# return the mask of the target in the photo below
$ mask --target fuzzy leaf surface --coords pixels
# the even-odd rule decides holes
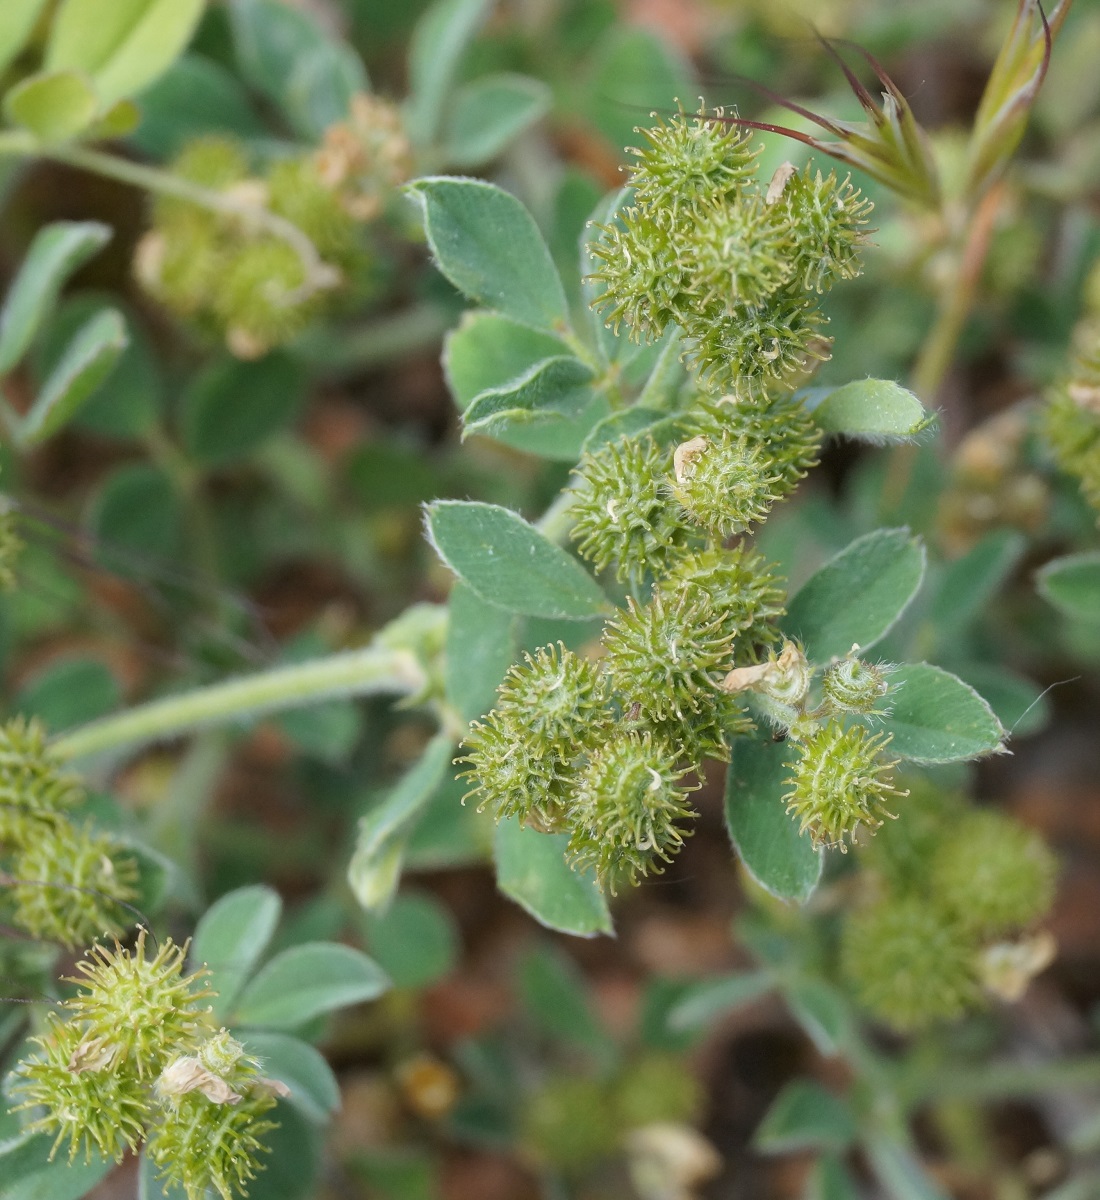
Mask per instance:
[[[312,1121],[322,1125],[340,1106],[339,1085],[324,1056],[312,1046],[298,1038],[274,1031],[248,1031],[242,1039],[247,1051],[261,1060],[261,1072],[265,1077],[281,1081],[290,1088],[289,1102],[295,1105]]]
[[[823,856],[815,850],[809,837],[800,836],[797,823],[786,812],[782,797],[788,789],[784,782],[790,773],[784,759],[789,750],[784,744],[739,737],[732,744],[732,759],[727,772],[725,799],[726,822],[734,847],[746,869],[763,888],[780,899],[805,903],[815,889],[821,874]]]
[[[125,319],[118,311],[108,308],[90,318],[76,334],[49,375],[20,428],[20,441],[27,445],[35,445],[45,440],[64,427],[107,378],[129,343]]]
[[[497,824],[495,839],[495,856],[498,886],[503,893],[522,907],[539,923],[550,929],[579,936],[592,936],[612,933],[611,917],[606,902],[593,873],[574,871],[564,857],[569,835],[543,833],[523,827],[516,819],[506,819]]]
[[[383,800],[360,819],[355,848],[348,866],[348,883],[360,904],[371,912],[383,910],[392,899],[398,884],[405,843],[415,823],[444,779],[455,749],[450,736],[436,735],[421,756]]]
[[[825,663],[848,654],[854,644],[864,651],[883,637],[900,617],[919,589],[925,571],[925,551],[922,543],[905,528],[877,530],[858,538],[822,567],[804,584],[790,602],[782,627],[791,636],[801,641],[811,662]]]
[[[187,46],[205,6],[205,0],[112,0],[107,5],[101,0],[63,0],[51,27],[45,61],[47,70],[72,68],[89,74],[104,107],[136,94],[160,76]]]
[[[99,98],[87,75],[71,68],[37,73],[26,78],[6,93],[3,102],[3,113],[10,123],[31,133],[43,144],[64,142],[85,130],[93,123],[99,108]]]
[[[510,427],[574,419],[593,403],[594,395],[591,384],[595,375],[589,366],[573,356],[564,355],[549,358],[535,364],[517,378],[501,386],[483,391],[471,402],[464,415],[464,436],[476,433],[492,437],[508,431]]]
[[[0,71],[4,70],[23,48],[34,29],[37,18],[46,5],[47,0],[5,0],[0,7]]]
[[[266,885],[252,885],[235,890],[221,897],[203,915],[196,928],[190,954],[192,963],[208,965],[212,973],[211,985],[219,994],[212,1002],[215,1019],[222,1020],[231,1009],[243,985],[266,950],[281,915],[282,903],[278,893]]]
[[[0,310],[0,376],[4,375],[18,363],[54,304],[60,289],[68,277],[108,241],[112,232],[109,226],[98,222],[73,222],[63,221],[50,224],[36,235]]]
[[[250,981],[239,998],[232,1015],[234,1024],[282,1029],[293,1028],[323,1013],[376,998],[391,986],[388,978],[370,958],[349,946],[327,942],[313,942],[292,947],[275,956]]]
[[[600,587],[577,561],[511,510],[481,502],[441,501],[426,506],[428,536],[443,562],[487,603],[506,611],[523,615],[583,621],[607,612],[609,605]]]
[[[889,676],[889,714],[875,726],[894,736],[885,753],[920,763],[942,763],[967,760],[999,751],[1003,745],[1005,731],[987,702],[971,687],[949,672],[927,663],[905,664]]]
[[[483,715],[493,707],[497,688],[516,657],[517,620],[502,619],[499,609],[486,603],[465,583],[457,581],[452,589],[448,603],[449,613],[445,672],[447,696],[464,720],[472,720]]]
[[[444,131],[443,154],[449,165],[460,168],[476,168],[496,157],[520,134],[548,111],[551,101],[550,89],[540,80],[514,73],[500,73],[483,77],[462,86],[454,94]]]
[[[692,1030],[704,1028],[727,1014],[767,993],[775,986],[770,971],[739,972],[691,984],[670,1010],[667,1018],[669,1026],[676,1031]]]
[[[554,332],[568,328],[567,305],[564,290],[548,248],[532,217],[518,199],[492,184],[465,178],[427,177],[410,184],[408,190],[421,207],[425,231],[439,270],[468,298],[533,328]]]
[[[928,427],[933,418],[925,409],[914,393],[889,380],[866,379],[852,382],[827,393],[815,404],[808,404],[816,421],[826,432],[877,443],[910,440]]]
[[[1037,587],[1040,595],[1067,616],[1090,622],[1100,621],[1100,553],[1092,552],[1061,557],[1045,565],[1037,575]]]

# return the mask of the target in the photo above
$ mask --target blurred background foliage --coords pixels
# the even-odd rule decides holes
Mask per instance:
[[[703,798],[700,832],[666,876],[616,902],[617,939],[582,942],[549,936],[497,894],[485,864],[492,832],[449,781],[434,796],[406,851],[407,882],[384,917],[364,917],[344,882],[356,826],[418,757],[432,731],[414,709],[342,700],[148,751],[116,773],[100,816],[176,862],[164,885],[168,910],[182,925],[228,889],[264,879],[289,906],[276,945],[343,937],[366,947],[397,985],[379,1004],[316,1029],[344,1097],[322,1153],[313,1127],[287,1125],[298,1173],[273,1169],[256,1181],[254,1197],[531,1198],[878,1196],[859,1167],[840,1168],[848,1119],[818,1093],[846,1082],[827,1044],[751,989],[721,1019],[667,1020],[694,980],[740,969],[780,937],[808,956],[836,921],[826,909],[805,923],[742,888],[732,869],[717,801]],[[428,262],[414,213],[389,179],[348,235],[355,282],[272,344],[234,345],[223,324],[174,310],[138,281],[150,229],[176,237],[160,199],[64,163],[0,158],[0,277],[10,282],[42,225],[58,220],[104,221],[112,240],[74,273],[27,359],[3,381],[9,404],[24,412],[81,324],[109,306],[122,312],[130,342],[72,425],[32,453],[0,448],[0,479],[25,543],[16,588],[0,600],[0,659],[6,713],[39,716],[54,733],[182,686],[360,644],[413,603],[443,599],[450,583],[422,538],[420,504],[440,496],[486,500],[538,516],[566,481],[569,469],[476,437],[460,446],[439,352],[463,305]],[[1077,0],[1065,21],[1018,160],[1009,174],[958,355],[937,396],[941,436],[903,455],[840,447],[759,540],[795,586],[836,550],[879,524],[908,524],[936,549],[935,581],[893,636],[972,680],[1015,731],[1014,756],[958,771],[947,781],[1043,830],[1065,862],[1052,925],[1061,957],[1023,1004],[934,1033],[919,1050],[928,1064],[1022,1062],[1095,1048],[1100,1000],[1100,837],[1096,725],[1100,622],[1055,611],[1034,591],[1033,572],[1055,555],[1095,547],[1095,519],[1074,481],[1056,471],[1032,421],[1043,396],[1066,371],[1075,327],[1100,313],[1100,3]],[[962,170],[962,138],[1015,7],[1004,0],[786,0],[508,0],[462,5],[411,0],[249,0],[208,6],[187,52],[137,100],[141,122],[112,147],[121,156],[168,167],[197,139],[232,138],[255,180],[316,153],[356,92],[391,103],[406,137],[402,174],[477,173],[517,193],[537,218],[578,307],[582,302],[577,243],[647,115],[704,99],[758,120],[799,124],[749,82],[837,118],[859,117],[854,95],[815,35],[856,41],[883,63],[930,134],[946,173]],[[911,1180],[899,1163],[893,1196],[1095,1196],[1099,1077],[1089,1093],[946,1095],[921,1111],[916,1138],[932,1174]],[[819,381],[908,377],[933,318],[946,264],[942,231],[869,178],[856,180],[876,204],[864,276],[827,298],[835,350]],[[764,170],[809,157],[802,144],[764,135]],[[784,1084],[801,1076],[806,1120],[768,1109]],[[461,7],[467,27],[442,55],[432,30]],[[530,648],[558,636],[558,628],[530,619],[518,636]],[[34,39],[5,70],[9,86],[37,61]],[[124,1170],[101,1195],[134,1195]]]

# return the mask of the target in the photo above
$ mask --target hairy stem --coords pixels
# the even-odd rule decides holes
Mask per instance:
[[[379,694],[411,695],[423,689],[426,683],[422,668],[410,651],[372,645],[363,648],[233,679],[158,700],[86,724],[52,741],[52,750],[64,760],[94,756],[177,737],[205,727],[247,720],[281,711],[333,699]]]

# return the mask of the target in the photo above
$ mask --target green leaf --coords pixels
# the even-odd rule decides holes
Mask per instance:
[[[872,1171],[882,1186],[884,1193],[894,1200],[949,1200],[948,1194],[929,1176],[916,1154],[908,1147],[870,1126],[861,1139],[863,1149]]]
[[[128,344],[126,325],[122,314],[113,309],[106,309],[89,319],[74,337],[45,381],[33,405],[20,426],[19,439],[23,445],[38,445],[63,428],[109,376]]]
[[[376,998],[390,986],[388,979],[378,966],[364,954],[340,943],[312,942],[285,950],[269,961],[245,987],[232,1013],[233,1024],[287,1029],[296,1027],[323,1013]]]
[[[107,560],[114,549],[152,558],[162,563],[178,558],[183,542],[183,519],[178,495],[169,479],[155,467],[140,462],[125,465],[112,472],[95,496],[90,515],[90,527],[102,544],[102,556]]]
[[[862,652],[877,643],[897,621],[918,591],[925,570],[925,552],[922,543],[903,528],[876,531],[860,537],[817,571],[791,599],[782,627],[791,636],[800,639],[811,662],[823,664],[849,653],[855,644]]]
[[[323,1124],[340,1108],[339,1083],[323,1055],[312,1046],[296,1037],[276,1032],[249,1030],[241,1036],[248,1053],[260,1059],[262,1075],[281,1081],[291,1089],[288,1100],[313,1122]]]
[[[526,954],[519,963],[518,979],[524,1007],[540,1029],[561,1043],[585,1049],[601,1060],[606,1060],[610,1044],[608,1033],[590,1003],[584,977],[573,960],[557,947],[540,945]]]
[[[816,887],[822,870],[822,855],[814,849],[809,838],[799,835],[797,823],[786,812],[783,796],[788,789],[784,782],[790,773],[785,761],[790,749],[783,744],[739,737],[732,744],[732,760],[727,772],[725,806],[727,828],[739,857],[751,876],[768,892],[781,899],[805,903]]]
[[[658,410],[645,408],[634,405],[628,409],[613,413],[599,422],[586,437],[582,450],[587,454],[595,454],[604,447],[620,440],[636,437],[668,415]]]
[[[316,139],[330,125],[346,117],[353,94],[369,91],[369,82],[361,59],[349,46],[330,37],[304,10],[271,0],[231,0],[230,13],[237,60],[245,80],[281,107],[299,135]]]
[[[396,897],[385,913],[369,915],[366,922],[368,947],[374,959],[398,988],[426,988],[446,976],[454,969],[459,953],[459,937],[455,922],[448,908],[428,893],[404,891]]]
[[[506,819],[497,825],[495,839],[495,856],[498,888],[544,926],[560,932],[589,937],[612,932],[612,924],[606,901],[592,872],[574,871],[565,859],[568,834],[547,834],[523,827],[516,819]]]
[[[448,601],[449,614],[445,663],[447,697],[464,721],[469,721],[483,715],[493,707],[497,688],[516,657],[517,621],[501,618],[500,610],[484,601],[464,583],[456,580]]]
[[[71,139],[92,125],[100,106],[100,100],[88,77],[81,72],[69,69],[40,72],[28,77],[4,94],[3,113],[10,123],[28,131],[44,144],[55,144]]]
[[[430,177],[414,181],[407,189],[420,205],[428,242],[441,272],[466,296],[521,323],[550,332],[568,329],[567,305],[564,291],[549,251],[531,215],[515,197],[493,185],[473,179]]]
[[[1004,583],[1021,558],[1026,548],[1026,539],[1015,530],[999,529],[987,534],[965,554],[947,566],[931,605],[929,615],[936,635],[940,641],[963,631],[977,618]]]
[[[35,27],[38,17],[45,7],[48,0],[5,0],[0,6],[0,72],[4,71],[21,51],[29,39]]]
[[[112,232],[109,226],[98,222],[55,222],[41,230],[36,235],[0,310],[0,376],[5,375],[20,361],[45,318],[52,309],[60,289],[66,279],[106,243]]]
[[[989,705],[974,689],[947,671],[926,663],[904,665],[889,676],[889,713],[881,721],[881,729],[893,735],[886,753],[921,763],[941,763],[965,760],[1001,751],[1006,733]]]
[[[625,146],[636,144],[639,115],[658,110],[675,110],[678,98],[689,98],[695,95],[692,70],[689,63],[674,51],[667,40],[641,28],[619,23],[613,26],[596,51],[588,86],[577,107],[602,133],[617,157]]]
[[[84,1196],[112,1170],[115,1164],[96,1155],[87,1162],[81,1157],[69,1162],[64,1155],[54,1158],[50,1155],[54,1137],[46,1134],[24,1135],[0,1143],[0,1194],[4,1200],[77,1200]]]
[[[820,1157],[811,1170],[803,1200],[860,1200],[861,1192],[841,1159],[831,1154],[827,1154]]]
[[[491,0],[438,0],[420,17],[412,36],[409,52],[409,96],[406,113],[406,125],[412,138],[421,146],[429,146],[437,140],[448,105],[458,66],[464,52],[484,20]]]
[[[405,844],[415,822],[445,778],[455,751],[454,741],[441,733],[433,738],[417,762],[384,799],[360,819],[355,848],[348,866],[348,883],[360,904],[369,911],[381,911],[391,902],[398,883]]]
[[[766,971],[743,972],[739,971],[722,977],[695,982],[688,987],[668,1013],[668,1025],[678,1031],[703,1028],[772,990],[775,984],[771,973]]]
[[[523,615],[583,621],[608,612],[608,602],[601,589],[576,560],[509,509],[478,502],[440,501],[426,506],[427,529],[430,540],[443,562],[487,603],[506,611]]]
[[[464,437],[476,433],[494,437],[516,425],[575,418],[593,403],[594,393],[591,386],[595,374],[590,367],[575,357],[562,355],[541,361],[513,380],[501,386],[483,391],[469,404],[464,415]]]
[[[306,395],[306,378],[300,366],[284,353],[273,352],[258,360],[246,362],[229,357],[203,371],[184,394],[181,420],[183,440],[190,453],[205,466],[218,466],[241,459],[260,447],[266,440],[293,422],[303,406]]]
[[[771,1106],[753,1137],[754,1148],[765,1153],[778,1154],[812,1150],[843,1150],[851,1144],[857,1132],[855,1117],[849,1105],[844,1100],[812,1081],[796,1080],[786,1085]]]
[[[501,386],[523,375],[533,366],[547,359],[567,354],[567,346],[556,336],[538,331],[493,312],[468,310],[462,317],[458,327],[447,335],[444,342],[443,367],[450,390],[460,411],[464,411],[479,394]]]
[[[164,402],[164,384],[156,356],[140,322],[133,313],[118,309],[125,323],[126,345],[110,373],[75,414],[72,425],[105,436],[124,439],[140,438],[155,424]],[[32,353],[33,374],[39,389],[55,369],[78,331],[94,316],[115,307],[108,293],[78,292],[63,299],[45,326]]]
[[[810,978],[792,982],[785,989],[785,997],[793,1015],[811,1039],[819,1053],[826,1057],[836,1056],[848,1040],[850,1029],[849,1013],[842,996],[832,987],[820,980]]]
[[[278,893],[264,885],[252,885],[235,890],[223,896],[204,913],[196,928],[190,954],[191,962],[208,966],[212,973],[212,985],[218,994],[213,1006],[215,1020],[222,1021],[231,1010],[245,982],[266,950],[280,918],[282,903]]]
[[[444,130],[442,154],[451,167],[466,168],[479,167],[501,153],[520,134],[548,111],[551,101],[550,88],[541,81],[528,76],[510,73],[499,73],[480,78],[459,88],[455,93],[449,106]]]
[[[935,417],[926,411],[916,395],[893,381],[876,379],[865,379],[852,382],[825,394],[814,403],[814,397],[809,398],[807,404],[816,421],[825,432],[843,435],[876,444],[910,440],[929,428]]]
[[[1028,736],[1045,728],[1051,719],[1050,706],[1043,691],[1031,680],[997,664],[989,663],[966,663],[955,667],[955,674],[984,698],[1008,734],[1014,737]]]
[[[63,0],[52,24],[44,62],[48,70],[72,68],[90,75],[104,107],[134,95],[157,79],[187,46],[202,13],[205,0],[112,0],[108,5],[99,0]]]
[[[198,54],[184,54],[156,82],[142,93],[140,99],[141,123],[130,140],[142,152],[160,160],[170,159],[177,155],[185,143],[199,136],[222,133],[242,139],[256,138],[265,135],[265,127],[253,109],[248,94],[235,75],[219,63]]]
[[[1100,551],[1062,557],[1046,564],[1036,575],[1038,593],[1065,615],[1091,623],[1100,621]]]
[[[53,735],[104,715],[120,705],[122,697],[118,680],[102,660],[81,655],[52,659],[45,667],[33,672],[21,686],[14,699],[13,709],[26,717],[38,716]]]

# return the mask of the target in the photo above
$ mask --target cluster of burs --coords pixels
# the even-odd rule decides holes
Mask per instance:
[[[344,304],[355,306],[378,285],[367,229],[392,201],[397,186],[411,174],[411,150],[395,108],[366,94],[354,97],[348,119],[329,128],[321,146],[311,152],[279,154],[257,162],[256,150],[230,137],[203,137],[186,144],[172,164],[172,173],[183,184],[176,195],[159,194],[153,203],[152,228],[137,246],[135,275],[152,295],[199,333],[222,340],[238,358],[255,358],[295,337],[311,320]]]
[[[961,799],[943,824],[945,800],[933,798],[911,822],[906,791],[895,782],[888,737],[872,727],[889,703],[889,668],[855,657],[816,666],[778,630],[787,596],[781,581],[741,535],[760,523],[816,461],[822,434],[794,394],[827,351],[819,300],[833,282],[856,275],[869,204],[844,180],[783,166],[767,181],[757,181],[747,134],[720,119],[680,114],[646,132],[625,200],[592,249],[604,291],[597,304],[636,340],[677,337],[691,376],[677,409],[638,436],[621,438],[581,458],[572,495],[573,535],[581,555],[625,585],[626,603],[606,624],[598,654],[583,658],[560,645],[541,649],[509,670],[492,713],[469,728],[464,761],[474,796],[499,818],[513,817],[536,829],[568,834],[569,855],[611,889],[662,868],[690,832],[692,792],[704,759],[729,760],[731,741],[762,723],[787,740],[789,774],[781,802],[815,846],[882,846],[857,874],[856,900],[842,921],[840,964],[867,1008],[901,1028],[954,1015],[981,1000],[984,986],[1007,994],[1046,953],[1042,942],[997,940],[1026,931],[1050,907],[1054,861],[1039,839],[1005,816],[968,810]],[[896,803],[905,802],[905,820],[889,821]],[[980,869],[971,851],[984,846]]]

